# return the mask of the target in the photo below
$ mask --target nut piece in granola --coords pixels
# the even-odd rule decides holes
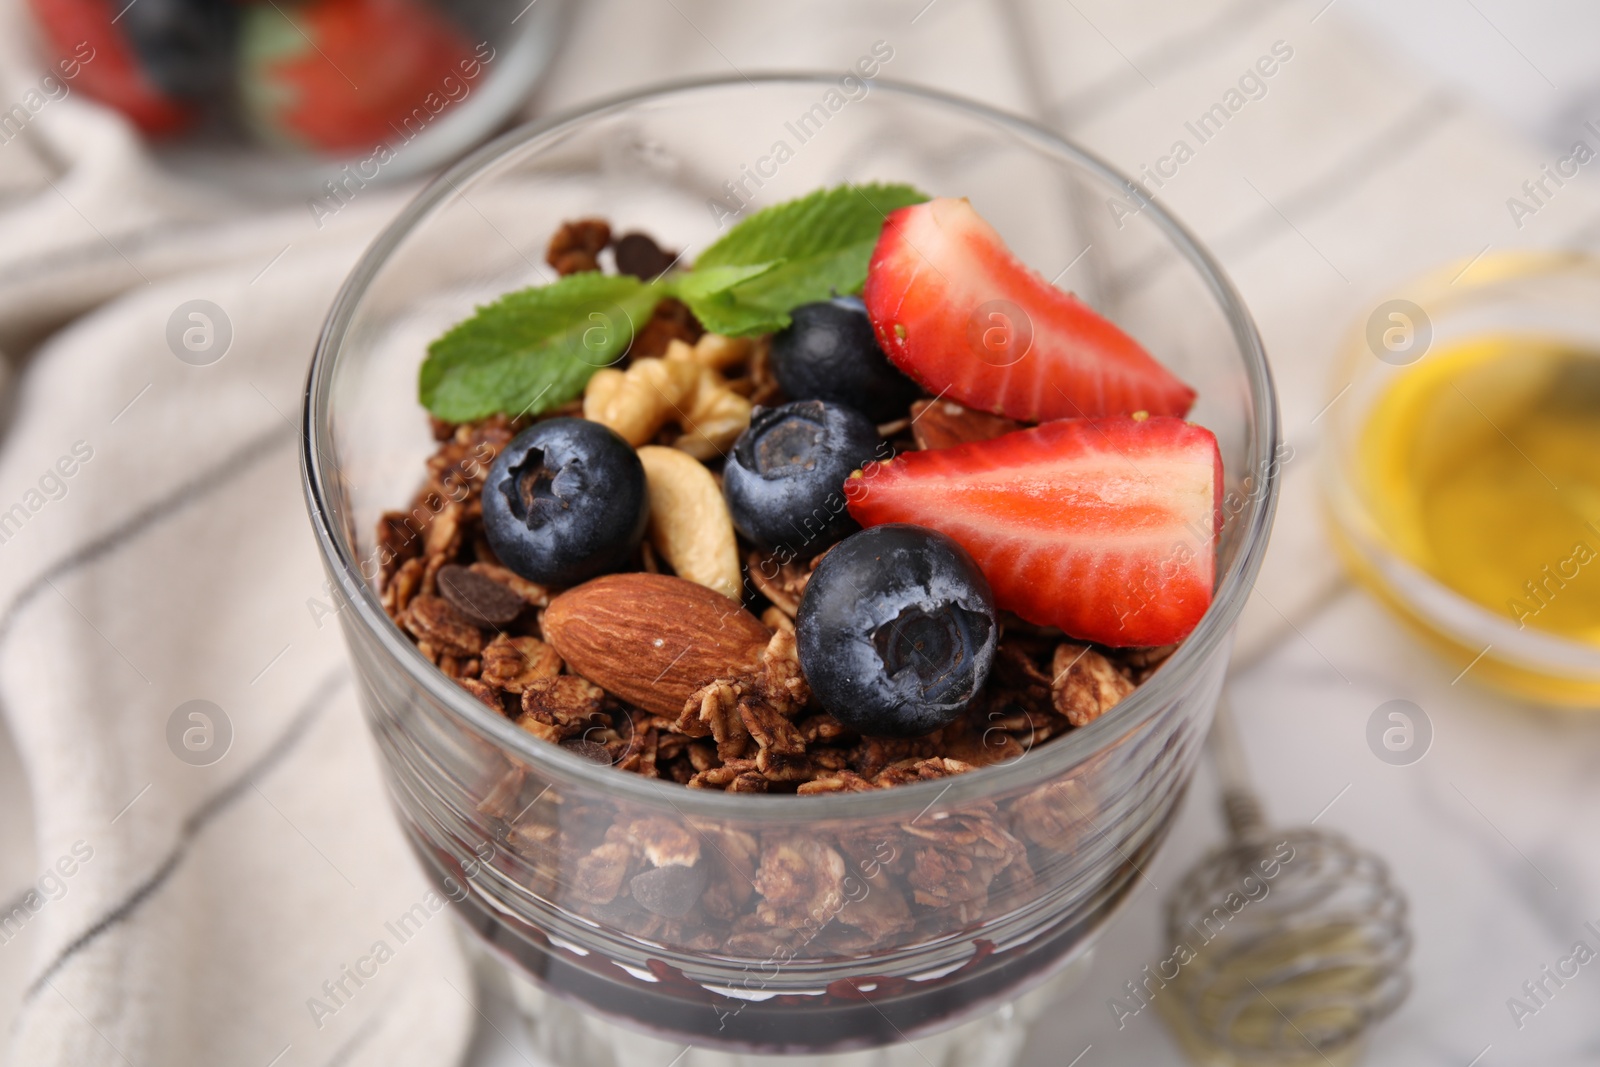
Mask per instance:
[[[693,343],[690,357],[694,362],[718,371],[725,371],[748,360],[755,346],[755,340],[749,337],[732,337],[708,332]]]
[[[701,460],[721,458],[751,422],[752,404],[748,399],[733,389],[711,364],[708,358],[720,354],[715,346],[707,346],[707,359],[701,359],[702,340],[694,346],[675,340],[668,345],[666,360],[692,363],[701,369],[694,387],[686,397],[685,410],[679,411],[677,420],[685,432],[673,442],[674,446]]]
[[[651,543],[680,578],[697,583],[731,598],[739,597],[741,582],[739,556],[733,525],[721,491],[709,469],[698,460],[678,449],[647,445],[636,450],[645,471],[650,507],[648,534]]]
[[[987,440],[1024,428],[1023,424],[999,415],[969,408],[950,400],[925,400],[917,400],[911,405],[912,419],[910,427],[914,441],[920,450],[939,449],[972,442]]]
[[[648,443],[685,405],[691,392],[698,384],[703,368],[686,361],[636,356],[625,370],[609,367],[596,371],[584,389],[583,418],[605,425],[635,447]]]

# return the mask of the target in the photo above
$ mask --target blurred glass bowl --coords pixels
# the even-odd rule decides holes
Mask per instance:
[[[183,175],[265,196],[291,196],[321,190],[339,201],[370,182],[399,180],[435,170],[492,134],[526,101],[547,65],[564,26],[566,0],[163,0],[29,0],[38,55],[48,77],[123,114],[155,147],[160,160]]]

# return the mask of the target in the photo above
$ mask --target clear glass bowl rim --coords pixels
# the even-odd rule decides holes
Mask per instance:
[[[1199,625],[1155,675],[1109,713],[1010,762],[953,778],[870,792],[807,797],[802,806],[793,797],[694,790],[601,766],[533,737],[510,720],[494,714],[425,659],[387,616],[325,504],[335,493],[337,470],[324,461],[322,445],[329,442],[330,392],[339,349],[365,291],[399,245],[436,207],[504,156],[542,139],[559,141],[564,133],[603,115],[644,102],[750,85],[833,86],[837,75],[808,72],[777,72],[678,80],[603,99],[511,130],[486,144],[434,179],[374,240],[344,282],[325,321],[310,365],[303,409],[301,448],[302,484],[319,549],[354,612],[353,619],[425,693],[450,712],[460,725],[546,776],[652,806],[669,805],[682,815],[750,822],[897,817],[923,810],[937,799],[955,805],[1049,781],[1150,720],[1160,710],[1184,696],[1193,675],[1227,637],[1252,588],[1266,548],[1279,488],[1277,466],[1270,461],[1279,443],[1279,416],[1271,372],[1254,321],[1222,268],[1181,223],[1154,202],[1145,200],[1143,211],[1165,232],[1175,250],[1196,268],[1224,314],[1243,357],[1252,404],[1253,449],[1246,468],[1263,476],[1240,548]],[[1063,156],[1121,188],[1135,188],[1131,180],[1096,156],[1037,124],[953,94],[885,79],[873,79],[873,93],[896,95],[958,111],[992,124],[1013,137]]]

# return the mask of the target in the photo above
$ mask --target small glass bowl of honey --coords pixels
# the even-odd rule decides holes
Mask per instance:
[[[1571,252],[1491,254],[1416,280],[1376,307],[1345,343],[1326,417],[1324,485],[1337,547],[1356,577],[1455,663],[1466,678],[1539,703],[1600,708],[1600,261]]]

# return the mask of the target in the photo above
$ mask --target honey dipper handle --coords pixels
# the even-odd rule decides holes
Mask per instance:
[[[1221,802],[1230,837],[1235,842],[1251,841],[1260,836],[1266,826],[1261,803],[1250,783],[1248,768],[1236,721],[1225,690],[1218,702],[1212,727],[1208,739],[1222,787]]]

